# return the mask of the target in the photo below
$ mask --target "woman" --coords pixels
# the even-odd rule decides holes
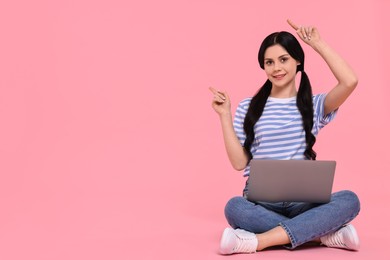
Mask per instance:
[[[356,75],[347,63],[323,40],[316,27],[298,26],[288,19],[289,24],[296,32],[301,40],[313,48],[326,62],[337,80],[337,85],[326,94],[312,95],[311,85],[304,69],[304,53],[297,39],[287,31],[274,33],[265,38],[260,48],[258,57],[260,66],[269,78],[255,96],[240,102],[233,122],[231,114],[230,101],[227,93],[210,88],[214,95],[212,106],[219,116],[222,128],[225,146],[231,165],[237,170],[244,170],[244,176],[249,176],[249,162],[252,158],[261,159],[299,159],[316,160],[316,154],[313,148],[319,130],[334,118],[338,109],[356,88],[358,81]],[[355,250],[359,249],[359,240],[356,230],[349,222],[356,217],[360,209],[359,198],[352,191],[341,191],[332,194],[330,202],[325,204],[297,203],[282,202],[278,203],[251,202],[246,199],[247,188],[244,188],[244,196],[232,198],[225,207],[225,215],[232,228],[226,228],[221,237],[220,254],[251,253],[273,246],[284,245],[291,249],[310,241],[315,241],[327,246]],[[295,82],[295,77],[298,72],[302,73],[298,91]]]

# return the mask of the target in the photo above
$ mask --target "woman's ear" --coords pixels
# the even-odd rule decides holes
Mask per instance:
[[[297,65],[297,71],[302,71],[303,70],[302,66],[300,62],[298,62]]]

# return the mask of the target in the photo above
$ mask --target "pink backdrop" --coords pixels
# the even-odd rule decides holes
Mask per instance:
[[[228,198],[240,194],[245,179],[231,168],[224,151],[218,118],[211,108],[209,86],[229,91],[234,109],[240,100],[253,94],[266,78],[257,63],[257,51],[262,39],[271,32],[290,29],[285,20],[290,18],[299,23],[316,25],[325,39],[346,58],[358,73],[360,80],[357,90],[343,106],[336,120],[322,131],[315,147],[320,159],[334,159],[338,161],[335,190],[352,189],[360,196],[363,211],[354,222],[362,241],[361,251],[356,253],[323,248],[290,251],[272,250],[259,253],[266,259],[285,259],[292,256],[299,258],[387,259],[390,255],[385,246],[389,243],[389,151],[389,89],[387,79],[389,55],[389,1],[283,1],[278,3],[262,1],[195,0],[191,1],[65,0],[15,0],[0,2],[0,206],[0,259],[212,259],[223,258],[217,254],[220,235],[226,223],[222,212]],[[327,91],[336,83],[325,63],[308,46],[304,46],[307,58],[306,67],[316,93]],[[261,257],[237,255],[235,259]]]

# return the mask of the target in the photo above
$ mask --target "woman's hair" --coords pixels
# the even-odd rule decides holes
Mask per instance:
[[[316,139],[312,133],[313,121],[313,106],[311,85],[307,75],[304,71],[304,53],[302,47],[294,36],[288,32],[283,31],[273,33],[265,38],[260,47],[258,55],[258,60],[261,68],[264,69],[264,55],[267,48],[278,44],[282,46],[289,54],[292,57],[300,63],[297,67],[297,72],[301,71],[301,80],[297,95],[297,106],[302,116],[303,126],[305,132],[306,148],[304,154],[307,159],[312,160],[316,160],[316,152],[312,149]],[[250,159],[252,159],[251,147],[254,140],[254,126],[261,116],[268,98],[271,92],[272,84],[268,79],[251,100],[244,122],[244,129],[246,136],[244,147]]]

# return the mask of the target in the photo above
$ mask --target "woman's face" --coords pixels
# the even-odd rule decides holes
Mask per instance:
[[[289,55],[288,53],[281,45],[277,44],[267,48],[264,55],[264,69],[268,78],[272,83],[273,87],[282,88],[295,88],[295,78],[297,70],[297,67],[300,63]]]

